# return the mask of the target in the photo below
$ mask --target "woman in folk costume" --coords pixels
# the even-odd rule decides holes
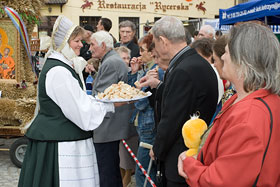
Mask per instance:
[[[72,187],[99,186],[99,177],[95,151],[92,140],[92,130],[96,129],[101,123],[104,117],[107,112],[114,112],[114,105],[111,103],[101,103],[96,101],[93,97],[86,94],[81,72],[86,64],[82,57],[78,57],[82,45],[81,41],[83,34],[83,29],[75,25],[67,18],[60,16],[56,21],[53,30],[51,47],[46,56],[46,61],[39,78],[38,89],[38,99],[40,107],[38,115],[36,116],[26,134],[29,141],[22,168],[19,183],[19,187]]]

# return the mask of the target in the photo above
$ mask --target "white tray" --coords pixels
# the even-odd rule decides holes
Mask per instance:
[[[148,91],[149,92],[144,92],[148,95],[145,96],[132,98],[130,99],[110,99],[112,100],[104,99],[100,99],[96,97],[98,96],[95,96],[95,99],[98,101],[110,103],[120,102],[124,102],[135,101],[145,98],[146,98],[152,95],[152,93]]]

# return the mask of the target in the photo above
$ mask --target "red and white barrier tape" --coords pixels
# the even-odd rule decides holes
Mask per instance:
[[[123,143],[127,150],[133,158],[139,167],[142,171],[142,172],[146,177],[150,183],[153,187],[157,187],[156,186],[155,184],[147,173],[146,171],[138,160],[136,156],[134,154],[130,148],[127,144],[125,140],[123,139],[122,138],[122,143]]]

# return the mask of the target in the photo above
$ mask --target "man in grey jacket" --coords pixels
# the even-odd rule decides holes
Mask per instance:
[[[122,186],[122,182],[119,165],[119,144],[120,140],[130,137],[134,133],[136,133],[135,128],[129,124],[129,119],[132,110],[130,105],[125,105],[115,109],[115,113],[107,113],[102,123],[93,133],[94,144],[95,146],[100,178],[100,187],[118,187]],[[93,94],[96,95],[100,92],[103,92],[108,87],[121,81],[127,82],[127,75],[128,71],[125,64],[121,58],[113,49],[113,40],[109,33],[105,31],[98,31],[91,36],[90,48],[94,57],[101,59],[101,65],[94,83],[93,90]]]

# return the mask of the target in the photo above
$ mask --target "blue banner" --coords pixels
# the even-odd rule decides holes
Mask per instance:
[[[233,24],[237,22],[240,22],[252,20],[258,20],[263,21],[267,20],[267,24],[271,25],[275,25],[280,24],[280,0],[254,0],[249,2],[237,5],[228,9],[220,9],[219,11],[220,25],[229,25]]]

